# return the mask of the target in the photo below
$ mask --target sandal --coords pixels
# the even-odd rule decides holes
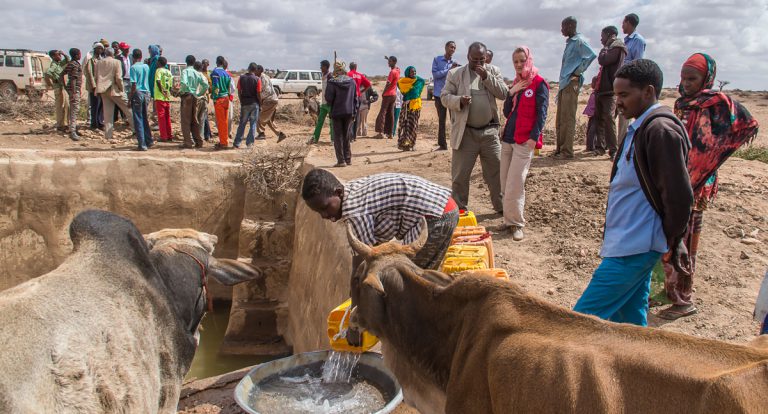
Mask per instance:
[[[696,314],[698,311],[696,307],[692,305],[688,307],[683,307],[681,310],[678,306],[680,305],[673,305],[659,312],[656,316],[662,319],[673,321],[678,319]]]

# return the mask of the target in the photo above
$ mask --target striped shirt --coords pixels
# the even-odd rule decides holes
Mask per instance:
[[[416,176],[404,174],[384,173],[353,180],[345,185],[345,195],[342,202],[342,220],[351,225],[354,232],[359,240],[371,246],[397,239],[407,244],[416,240],[421,232],[420,221],[424,216],[438,217],[442,216],[451,193],[448,189]]]

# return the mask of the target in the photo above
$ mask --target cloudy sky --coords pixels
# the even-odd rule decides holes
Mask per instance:
[[[543,77],[557,81],[564,40],[558,30],[564,16],[573,15],[579,19],[579,30],[599,52],[599,29],[610,24],[619,27],[624,15],[633,11],[642,18],[638,30],[648,41],[646,57],[657,61],[665,72],[665,85],[677,85],[681,63],[693,52],[705,51],[718,61],[718,79],[731,80],[731,88],[768,90],[768,43],[761,34],[768,26],[768,0],[615,0],[611,1],[585,0],[489,0],[474,3],[456,0],[429,1],[413,0],[363,0],[339,2],[296,0],[230,0],[226,2],[165,0],[103,1],[69,0],[0,0],[3,17],[0,27],[0,47],[47,49],[88,48],[98,38],[125,41],[144,50],[151,43],[161,44],[170,61],[182,61],[187,54],[212,59],[221,54],[228,58],[233,68],[243,68],[252,60],[269,68],[316,68],[321,59],[331,59],[334,49],[344,61],[357,60],[362,72],[371,75],[386,74],[385,55],[397,55],[401,68],[413,64],[422,76],[429,77],[432,58],[441,53],[446,40],[455,40],[458,45],[457,58],[465,64],[467,45],[476,40],[483,41],[497,54],[493,63],[500,66],[505,76],[512,77],[511,53],[518,44],[530,46]],[[596,61],[589,70],[596,73]]]

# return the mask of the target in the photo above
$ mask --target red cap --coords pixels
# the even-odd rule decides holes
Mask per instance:
[[[122,50],[125,50],[130,49],[130,45],[124,42],[120,42],[119,44],[119,48]]]

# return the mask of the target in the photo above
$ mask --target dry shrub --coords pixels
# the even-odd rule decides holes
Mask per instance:
[[[668,89],[662,89],[661,95],[660,96],[660,100],[671,99],[676,99],[679,95],[680,94],[676,91]]]
[[[19,121],[27,120],[40,121],[50,119],[54,114],[54,105],[52,101],[48,100],[42,100],[33,102],[27,99],[19,99],[14,101],[8,100],[0,100],[0,120]]]
[[[755,160],[763,162],[768,164],[768,146],[749,145],[738,150],[734,154],[734,156],[740,158],[748,160]]]
[[[300,168],[309,150],[309,146],[302,143],[286,143],[274,146],[254,146],[252,150],[247,152],[241,161],[242,171],[246,184],[255,191],[268,199],[274,199],[276,195],[288,191],[297,189],[302,179]]]
[[[295,124],[299,124],[306,121],[306,119],[309,117],[304,114],[303,106],[300,104],[293,104],[278,105],[275,115],[275,120],[287,122]]]

